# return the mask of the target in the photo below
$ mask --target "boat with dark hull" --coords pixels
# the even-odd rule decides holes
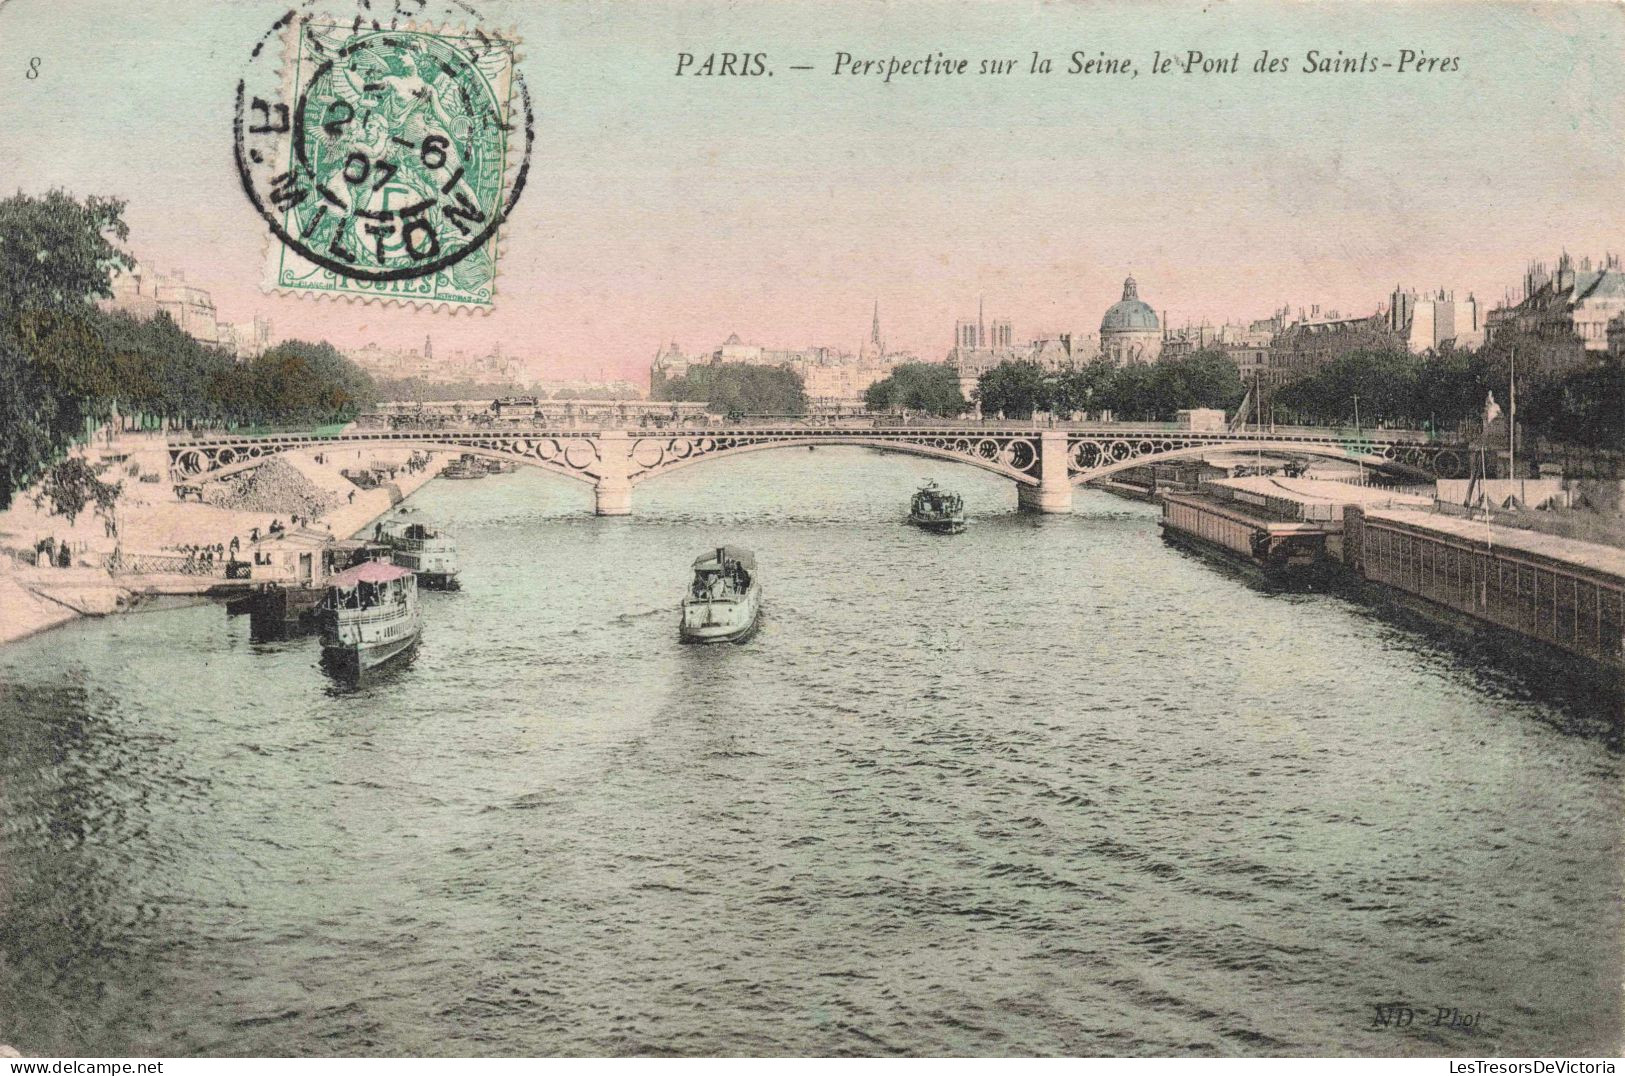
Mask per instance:
[[[939,489],[934,481],[928,483],[915,493],[912,500],[908,520],[911,524],[935,533],[957,534],[963,531],[966,525],[962,498],[956,493]]]
[[[428,524],[393,519],[375,526],[375,538],[389,549],[392,562],[416,573],[423,588],[436,590],[459,590],[456,542]]]
[[[406,568],[380,561],[367,561],[331,577],[321,615],[322,666],[343,679],[360,680],[388,665],[408,658],[420,640],[422,625],[415,574]]]
[[[758,628],[762,602],[762,588],[757,578],[754,554],[744,548],[724,546],[697,558],[693,564],[694,577],[681,605],[680,636],[683,641],[696,643],[745,642]]]
[[[440,477],[455,480],[467,480],[484,478],[487,473],[486,467],[479,457],[470,453],[463,453],[461,457],[446,464],[440,473]]]

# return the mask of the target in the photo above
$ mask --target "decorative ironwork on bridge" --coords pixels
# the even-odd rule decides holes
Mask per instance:
[[[282,452],[339,447],[423,448],[432,451],[459,450],[507,458],[593,481],[600,477],[600,443],[594,431],[494,431],[396,430],[329,435],[205,436],[170,444],[171,473],[176,480],[217,477],[253,467]]]
[[[629,480],[633,481],[704,459],[755,449],[827,445],[858,445],[953,460],[981,467],[1023,483],[1038,482],[1040,459],[1037,431],[1014,432],[953,429],[775,427],[755,429],[674,432],[631,436]]]
[[[1332,430],[1323,434],[1256,432],[1108,431],[1099,433],[1069,432],[1067,446],[1068,473],[1077,482],[1089,481],[1115,471],[1205,450],[1243,451],[1258,447],[1278,455],[1304,454],[1393,465],[1438,478],[1463,477],[1467,471],[1466,452],[1458,446],[1375,434],[1344,435]]]

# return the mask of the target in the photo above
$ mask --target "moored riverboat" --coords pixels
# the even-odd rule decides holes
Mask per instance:
[[[322,663],[329,671],[346,678],[359,680],[379,668],[407,657],[420,639],[422,624],[415,576],[409,569],[379,561],[368,561],[348,569],[330,578],[322,609],[321,624]]]
[[[723,642],[744,642],[754,634],[758,626],[762,601],[762,588],[756,576],[755,556],[744,548],[723,546],[696,559],[693,563],[693,580],[681,606],[680,636],[684,642],[706,643]]]
[[[426,589],[455,590],[459,588],[456,544],[453,539],[427,524],[400,520],[392,520],[375,525],[375,538],[389,549],[392,563],[413,571]]]
[[[486,465],[476,456],[467,452],[458,459],[451,461],[441,470],[440,477],[456,480],[466,480],[484,478],[487,473]]]
[[[1271,518],[1246,501],[1222,501],[1205,493],[1161,493],[1162,517],[1159,522],[1164,540],[1207,556],[1214,556],[1258,570],[1273,582],[1315,588],[1338,575],[1338,561],[1328,551],[1329,524]]]
[[[962,498],[956,493],[939,489],[932,480],[915,493],[912,499],[908,521],[914,525],[935,533],[954,534],[962,532],[966,525]]]

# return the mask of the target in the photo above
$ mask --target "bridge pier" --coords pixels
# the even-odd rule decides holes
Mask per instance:
[[[598,456],[598,475],[595,485],[595,514],[601,516],[627,516],[631,514],[632,486],[629,476],[631,443],[625,431],[600,431],[595,439]]]
[[[627,516],[631,514],[632,486],[625,478],[616,483],[601,477],[595,486],[595,514],[601,516]]]
[[[1067,434],[1062,430],[1047,430],[1040,433],[1039,484],[1018,484],[1018,505],[1021,511],[1048,514],[1064,514],[1073,511],[1073,487],[1068,473]]]

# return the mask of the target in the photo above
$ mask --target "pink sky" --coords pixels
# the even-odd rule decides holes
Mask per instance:
[[[541,128],[530,186],[504,235],[496,312],[471,316],[265,295],[258,289],[267,233],[238,187],[229,149],[232,95],[250,44],[282,9],[273,3],[141,7],[143,2],[15,0],[0,10],[0,72],[42,57],[40,80],[10,81],[0,108],[0,186],[38,192],[52,186],[127,197],[132,249],[149,264],[210,288],[223,319],[271,318],[277,333],[363,344],[485,352],[497,341],[543,376],[643,376],[657,346],[674,339],[691,351],[713,347],[731,332],[759,344],[859,346],[878,298],[887,341],[935,360],[949,347],[954,319],[976,311],[1013,318],[1018,340],[1043,331],[1092,332],[1132,271],[1145,299],[1178,323],[1262,317],[1281,303],[1371,313],[1394,286],[1452,288],[1493,300],[1517,285],[1528,258],[1625,250],[1625,200],[1618,195],[1625,140],[1625,13],[1618,5],[1385,5],[978,3],[610,4],[478,5],[494,25],[517,25]],[[1308,49],[1389,55],[1404,47],[1461,57],[1460,72],[1446,76],[1032,77],[879,83],[829,74],[837,49],[871,57],[939,50],[976,60],[1103,50],[1149,65],[1153,51],[1241,52],[1246,64],[1264,47],[1300,62]],[[677,52],[765,51],[773,78],[674,78]]]

